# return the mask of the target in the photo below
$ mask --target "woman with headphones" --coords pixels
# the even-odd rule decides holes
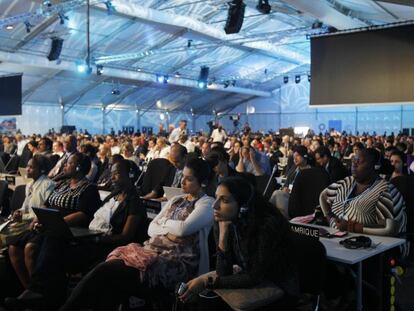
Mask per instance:
[[[107,261],[94,268],[78,285],[73,291],[66,303],[60,310],[81,310],[86,307],[96,310],[115,310],[124,298],[139,291],[145,291],[145,288],[174,290],[177,283],[189,280],[200,274],[208,272],[209,268],[208,239],[208,234],[213,223],[213,199],[204,193],[203,186],[210,173],[208,165],[203,159],[193,158],[187,161],[183,170],[183,177],[181,183],[184,194],[172,198],[150,224],[148,231],[150,239],[142,245],[134,243],[116,249],[108,256]]]
[[[64,175],[66,179],[57,184],[54,190],[49,196],[45,204],[49,208],[58,209],[64,217],[69,226],[80,227],[87,227],[101,203],[100,197],[96,186],[90,183],[85,176],[89,172],[91,165],[89,157],[81,153],[75,153],[69,157],[64,169]],[[31,276],[34,271],[36,255],[43,241],[44,236],[41,232],[41,226],[35,218],[33,228],[33,230],[18,238],[14,244],[15,247],[20,249],[18,252],[17,264],[13,266],[24,287],[27,288]]]
[[[216,190],[216,200],[214,204],[214,232],[217,248],[216,273],[201,276],[192,280],[187,283],[187,289],[180,297],[183,302],[193,302],[204,289],[234,288],[247,288],[257,285],[265,280],[273,282],[283,289],[288,294],[298,294],[298,283],[294,269],[289,263],[290,226],[287,220],[264,199],[244,177],[233,176],[223,179]],[[233,269],[236,264],[237,269]]]

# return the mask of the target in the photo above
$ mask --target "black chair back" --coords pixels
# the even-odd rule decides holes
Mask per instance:
[[[11,200],[10,208],[12,212],[16,210],[21,208],[25,199],[25,193],[26,185],[18,185],[20,186],[16,186]]]
[[[8,197],[7,199],[8,183],[4,180],[0,180],[0,213],[2,217],[8,216],[8,215],[10,211],[8,201],[7,203]]]
[[[6,170],[8,173],[15,174],[18,170],[20,160],[20,156],[16,155],[12,156],[8,163],[7,165],[6,163]]]
[[[298,270],[299,276],[300,289],[302,293],[317,295],[324,289],[326,277],[327,266],[326,249],[320,241],[301,235],[292,232],[292,247],[293,255],[292,257]]]
[[[414,190],[414,175],[410,175],[406,176],[399,176],[392,179],[390,181],[399,191],[403,197],[405,202],[406,207],[407,221],[407,233],[410,235],[414,234]]]
[[[305,169],[300,172],[295,179],[289,199],[288,209],[289,217],[291,218],[308,215],[314,213],[316,207],[319,203],[319,197],[321,192],[329,185],[330,181],[329,174],[324,170],[320,168],[311,168],[309,169]]]

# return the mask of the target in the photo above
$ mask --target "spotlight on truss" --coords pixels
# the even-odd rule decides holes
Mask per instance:
[[[106,7],[107,11],[107,14],[110,15],[114,13],[115,11],[116,13],[116,10],[111,1],[105,1],[104,3]]]
[[[29,21],[25,21],[24,23],[26,30],[27,33],[30,33],[32,28],[34,27]]]
[[[61,12],[57,14],[59,15],[58,16],[60,20],[60,24],[63,25],[65,24],[65,21],[69,21],[69,17],[65,15],[63,15],[65,14]]]
[[[271,6],[269,4],[268,0],[259,0],[257,5],[256,8],[260,13],[265,14],[269,14],[271,11]]]

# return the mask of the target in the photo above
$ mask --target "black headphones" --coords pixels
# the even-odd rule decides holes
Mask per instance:
[[[372,243],[372,241],[369,237],[363,236],[358,236],[354,237],[351,237],[341,241],[339,243],[346,248],[351,249],[367,248],[371,247]]]
[[[240,206],[240,208],[239,212],[238,217],[241,218],[245,217],[248,213],[249,209],[249,206],[254,196],[255,192],[255,190],[252,184],[249,183],[250,189],[250,195],[248,200]]]

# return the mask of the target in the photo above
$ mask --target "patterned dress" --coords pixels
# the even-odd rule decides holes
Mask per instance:
[[[186,282],[197,276],[198,272],[200,258],[199,231],[188,236],[171,239],[166,235],[157,235],[146,241],[142,248],[139,244],[133,243],[116,249],[109,255],[107,260],[116,259],[122,259],[126,265],[133,267],[141,271],[141,281],[147,286],[151,288],[164,288],[172,291],[179,282]],[[165,217],[166,219],[183,221],[193,212],[196,201],[188,201],[184,197],[175,201],[168,210]]]
[[[352,220],[367,226],[378,224],[381,220],[390,219],[394,219],[398,224],[400,233],[405,232],[407,220],[405,210],[405,204],[401,194],[394,186],[385,180],[379,178],[369,188],[359,195],[353,196],[353,191],[355,187],[355,179],[351,176],[330,185],[327,189],[328,204],[330,202],[332,212],[338,217],[347,220]],[[334,219],[330,226],[335,226]]]

